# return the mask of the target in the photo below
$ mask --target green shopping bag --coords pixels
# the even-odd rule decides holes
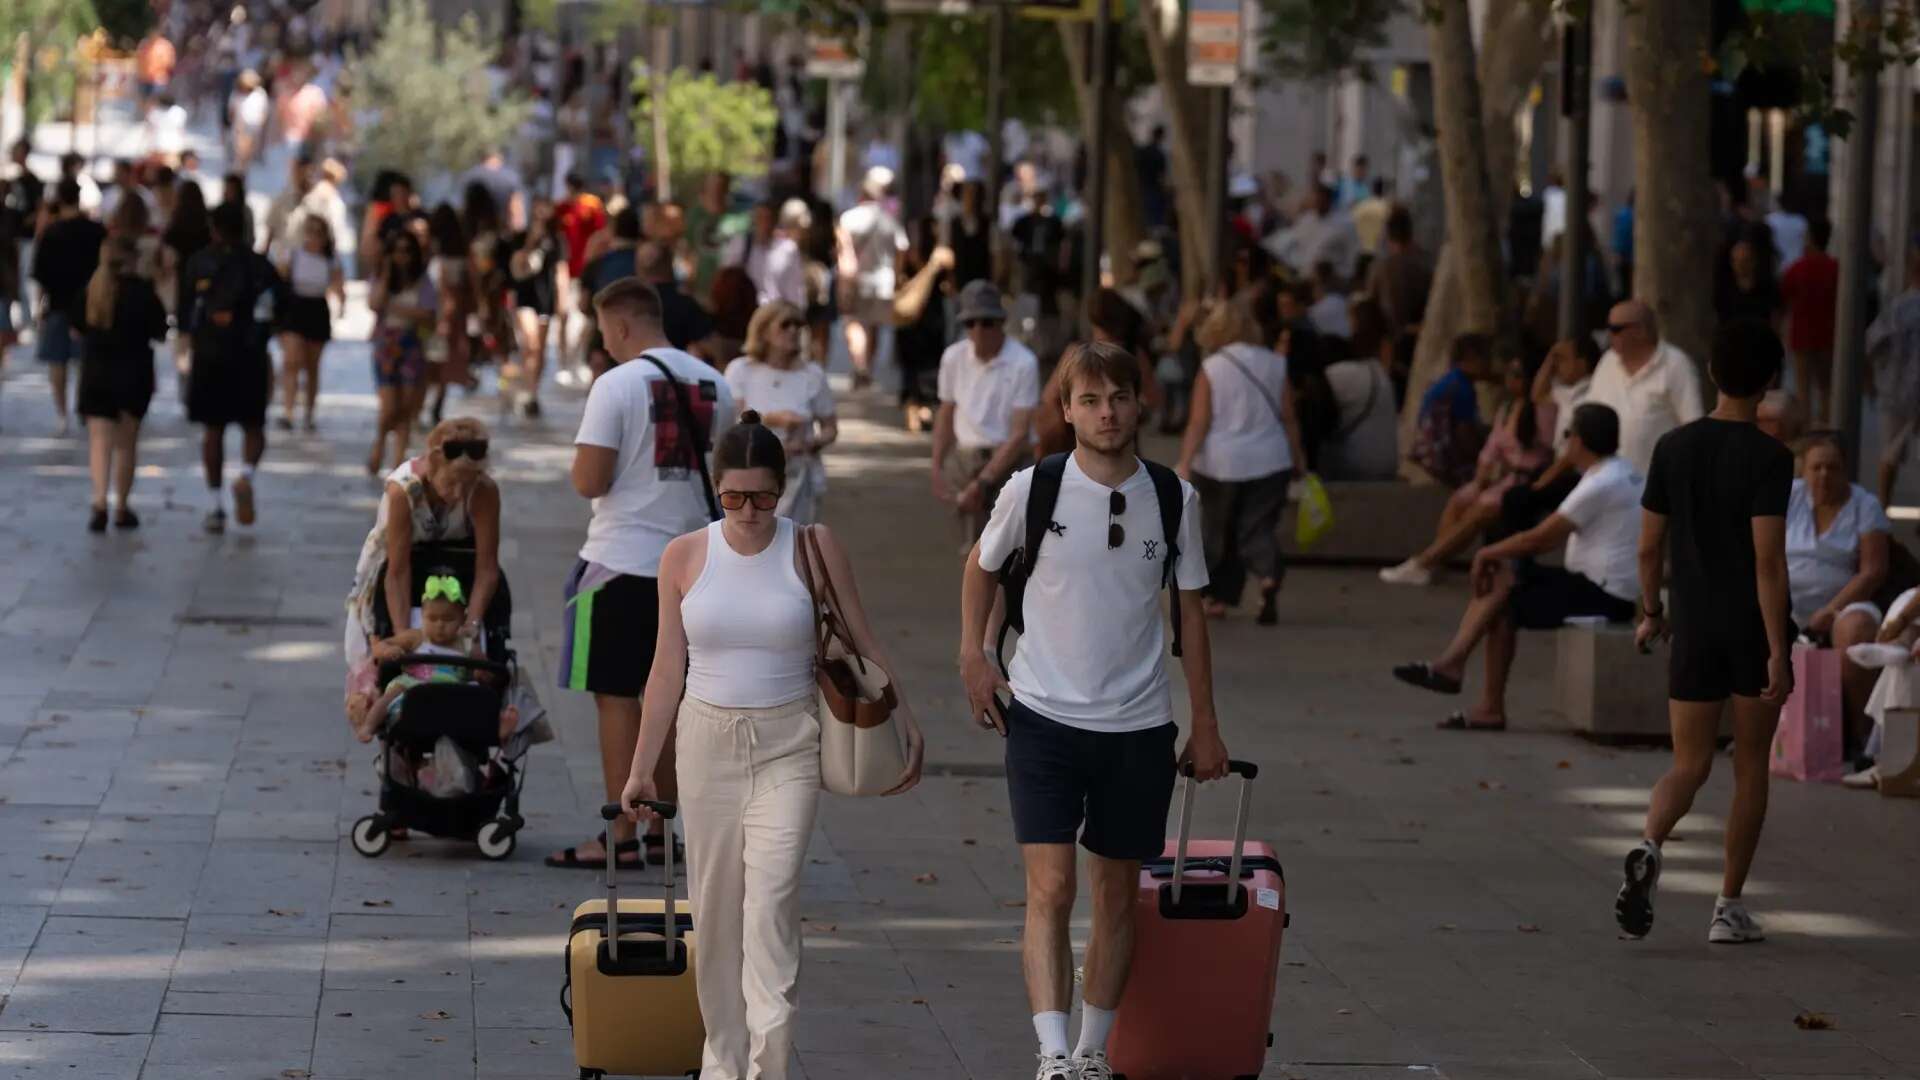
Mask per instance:
[[[1303,479],[1295,532],[1296,545],[1303,551],[1311,549],[1331,530],[1334,522],[1333,509],[1325,489],[1318,476],[1310,473]]]

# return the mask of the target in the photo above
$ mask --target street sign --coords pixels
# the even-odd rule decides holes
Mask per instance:
[[[1197,86],[1234,86],[1240,78],[1242,46],[1242,19],[1241,0],[1190,0],[1188,12],[1188,83]]]
[[[810,33],[807,38],[807,51],[806,74],[811,78],[858,80],[864,77],[865,62],[845,38],[832,35]]]

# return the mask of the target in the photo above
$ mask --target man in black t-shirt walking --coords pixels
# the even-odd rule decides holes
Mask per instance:
[[[1759,401],[1781,370],[1783,350],[1773,329],[1754,319],[1723,324],[1714,338],[1709,370],[1720,396],[1713,413],[1662,436],[1654,451],[1647,477],[1639,554],[1642,606],[1637,640],[1643,650],[1660,637],[1672,637],[1669,708],[1674,765],[1654,788],[1642,843],[1628,854],[1615,914],[1624,935],[1638,939],[1651,929],[1662,844],[1688,810],[1710,774],[1722,712],[1732,699],[1735,793],[1727,821],[1724,878],[1707,937],[1713,944],[1763,941],[1762,931],[1740,899],[1759,840],[1768,801],[1768,759],[1779,711],[1792,688],[1790,619],[1785,551],[1785,517],[1793,475],[1792,454],[1755,425]],[[1669,545],[1673,570],[1671,627],[1660,599]]]

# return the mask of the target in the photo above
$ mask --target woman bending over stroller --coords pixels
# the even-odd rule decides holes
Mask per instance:
[[[400,631],[374,645],[370,653],[375,663],[388,663],[406,656],[444,656],[486,660],[485,652],[474,637],[466,633],[467,610],[459,580],[450,572],[433,574],[426,579],[421,607],[421,628]],[[402,697],[408,689],[427,683],[464,683],[498,677],[464,665],[412,663],[390,681],[378,699],[358,694],[349,702],[349,720],[359,741],[368,743],[399,707]],[[518,728],[519,710],[503,696],[497,737],[505,744]],[[356,702],[360,706],[357,714],[351,711]]]

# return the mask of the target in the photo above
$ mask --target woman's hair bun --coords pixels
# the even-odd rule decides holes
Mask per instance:
[[[739,422],[744,425],[758,425],[762,423],[761,415],[755,410],[747,409],[742,412]]]

